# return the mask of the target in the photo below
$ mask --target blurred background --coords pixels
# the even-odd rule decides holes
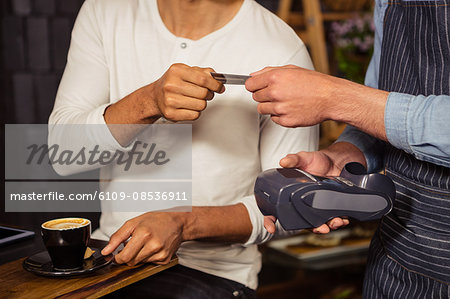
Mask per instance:
[[[52,109],[57,88],[65,66],[71,31],[78,11],[84,0],[1,0],[0,5],[1,24],[0,71],[0,89],[1,105],[0,114],[4,124],[33,124],[46,123]],[[314,238],[305,233],[289,241],[277,241],[261,246],[264,258],[259,298],[360,298],[366,252],[370,238],[376,223],[354,223],[345,233],[323,238]],[[372,0],[257,0],[261,4],[287,22],[303,40],[310,51],[316,70],[362,83],[373,48]],[[66,214],[28,213],[4,213],[4,200],[0,200],[0,223],[25,227],[37,227],[45,220]],[[327,146],[337,138],[344,128],[344,124],[329,121],[322,123],[320,147]],[[98,224],[98,213],[76,214],[92,219],[95,228]],[[4,144],[4,127],[2,127],[1,139]]]

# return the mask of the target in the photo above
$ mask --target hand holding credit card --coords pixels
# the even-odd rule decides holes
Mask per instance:
[[[218,81],[224,84],[243,85],[244,85],[247,79],[251,77],[252,76],[244,75],[229,74],[221,73],[217,73],[211,72],[212,77]]]

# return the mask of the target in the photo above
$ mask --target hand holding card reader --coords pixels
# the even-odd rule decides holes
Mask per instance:
[[[320,226],[332,218],[345,216],[362,221],[375,220],[390,212],[395,195],[395,187],[391,179],[384,175],[377,173],[367,173],[363,165],[354,162],[346,164],[340,175],[336,177],[326,177],[316,176],[297,169],[284,169],[280,168],[267,170],[261,173],[256,180],[254,191],[258,206],[264,215],[272,215],[277,218],[284,229],[288,230],[312,228]]]

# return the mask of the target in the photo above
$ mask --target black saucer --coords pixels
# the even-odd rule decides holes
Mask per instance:
[[[88,259],[85,259],[82,268],[73,270],[63,271],[54,269],[49,255],[47,251],[44,251],[31,256],[24,260],[23,264],[23,268],[28,271],[38,275],[54,277],[65,277],[91,273],[108,265],[113,261],[113,255],[104,256],[100,253],[101,249],[95,248],[90,248],[95,251],[93,255]]]

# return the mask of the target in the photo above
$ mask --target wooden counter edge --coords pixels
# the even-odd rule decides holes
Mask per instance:
[[[74,299],[81,298],[92,299],[101,297],[148,277],[178,264],[178,258],[174,258],[167,264],[163,265],[145,264],[134,267],[122,272],[116,276],[105,279],[105,280],[88,285],[76,290],[60,295],[54,298]],[[110,287],[104,286],[110,284]]]

